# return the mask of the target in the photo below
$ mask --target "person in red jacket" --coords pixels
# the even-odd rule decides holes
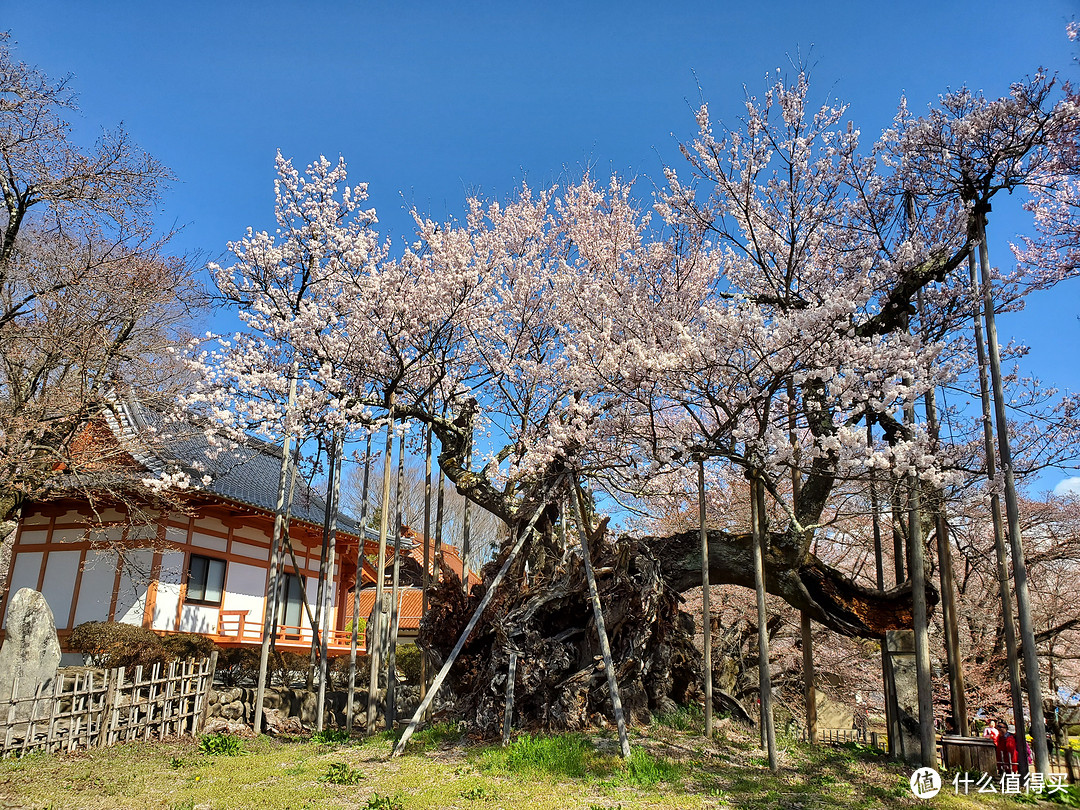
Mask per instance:
[[[1003,773],[1013,773],[1017,772],[1018,757],[1014,726],[1010,724],[998,737],[995,743],[997,751],[997,763],[999,771]]]

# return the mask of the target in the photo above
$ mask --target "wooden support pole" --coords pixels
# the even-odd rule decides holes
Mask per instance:
[[[321,671],[322,649],[324,596],[328,589],[327,568],[331,538],[329,528],[331,517],[331,491],[333,483],[334,446],[328,449],[328,462],[330,470],[324,508],[323,532],[320,547],[320,557],[317,580],[314,621],[312,623],[312,632],[307,689],[313,689],[317,675]],[[299,576],[302,583],[306,577]]]
[[[435,475],[438,485],[436,513],[432,554],[432,573],[431,580],[434,587],[438,588],[441,582],[442,574],[441,570],[442,550],[442,535],[444,519],[445,493],[445,478],[440,466],[436,471]],[[429,672],[429,680],[427,687],[431,686],[430,680],[434,674]]]
[[[913,616],[921,757],[923,767],[935,768],[937,763],[930,661],[924,551],[921,527],[919,483],[917,476],[910,475],[909,482],[908,553],[912,585]],[[908,421],[913,424],[913,416]]]
[[[502,734],[502,742],[503,748],[509,744],[512,722],[514,699],[514,694],[518,656],[517,651],[511,651],[509,660]]]
[[[804,695],[808,741],[812,744],[816,741],[817,731],[817,721],[816,690],[811,619],[808,613],[800,611],[801,625],[802,656],[804,689]]]
[[[778,771],[778,764],[772,706],[772,697],[766,603],[765,598],[764,551],[765,520],[764,515],[764,488],[759,479],[760,472],[755,471],[751,480],[750,492],[751,500],[751,519],[754,544],[754,574],[757,608],[759,655],[760,722],[764,745],[767,751],[770,770],[774,772]]]
[[[355,562],[355,577],[353,601],[352,631],[350,635],[350,655],[346,729],[351,733],[353,728],[355,707],[355,685],[357,670],[357,658],[360,615],[360,593],[365,555],[366,531],[368,508],[369,479],[371,456],[371,433],[367,437],[365,454],[359,539]]]
[[[336,545],[337,523],[339,507],[342,440],[340,436],[335,436],[333,441],[332,464],[329,478],[327,495],[329,519],[323,530],[328,537],[327,574],[329,581],[325,583],[323,591],[322,622],[318,700],[317,730],[321,731],[324,727],[325,703],[328,669],[328,640],[330,632],[330,613],[333,581],[336,564]]]
[[[957,612],[950,540],[944,500],[944,490],[938,487],[933,493],[935,501],[932,505],[939,566],[942,618],[954,726],[960,736],[969,736],[964,676],[959,641]],[[940,433],[934,388],[929,388],[923,398],[928,433],[935,449],[940,448]],[[923,292],[921,288],[917,292],[917,305],[920,318],[924,316],[925,308]]]
[[[882,638],[880,646],[883,690],[888,751],[889,755],[895,757],[901,756],[899,741],[900,735],[897,704],[892,672],[886,641]],[[869,485],[875,561],[875,580],[878,589],[884,591],[885,587],[883,548],[880,523],[880,509],[876,485],[876,475],[872,469],[869,475]],[[872,452],[874,447],[873,424],[872,416],[868,409],[866,416],[867,448]]]
[[[298,364],[294,361],[291,368],[288,399],[285,414],[284,438],[273,529],[271,540],[269,580],[264,610],[263,629],[253,722],[255,735],[260,733],[263,714],[263,703],[265,692],[272,630],[277,612],[280,570],[279,555],[282,531],[288,529],[284,524],[284,508],[293,425],[292,416],[296,395]]]
[[[560,476],[544,492],[533,515],[525,529],[518,537],[499,570],[493,578],[476,609],[434,680],[428,692],[417,708],[409,724],[393,749],[392,756],[400,755],[441,687],[445,679],[487,606],[490,602],[513,562],[534,529],[537,521],[543,512],[551,493],[563,480],[564,476]]]
[[[396,661],[396,649],[399,630],[400,608],[400,566],[402,531],[404,519],[404,488],[405,484],[404,467],[405,444],[403,423],[403,433],[398,445],[398,467],[395,504],[394,560],[392,577],[390,622],[387,659],[387,683],[385,716],[387,729],[393,729],[396,721],[396,688],[397,684]]]
[[[464,502],[462,524],[462,545],[461,549],[462,571],[462,586],[467,596],[469,592],[470,564],[469,559],[471,552],[471,503],[467,497]],[[469,434],[466,444],[465,469],[469,470],[471,466],[473,444],[472,425],[470,421],[469,428]]]
[[[986,245],[986,228],[978,214],[980,242],[978,249],[983,299],[983,318],[986,330],[986,353],[989,369],[995,420],[997,424],[998,449],[1005,486],[1005,510],[1009,523],[1009,544],[1012,551],[1013,575],[1016,594],[1016,611],[1020,624],[1020,644],[1015,644],[1014,660],[1018,683],[1019,651],[1023,650],[1024,676],[1027,681],[1027,700],[1031,715],[1031,746],[1035,748],[1035,769],[1041,773],[1050,773],[1050,755],[1047,749],[1047,727],[1042,716],[1042,680],[1039,671],[1038,651],[1035,644],[1035,630],[1031,623],[1031,600],[1027,584],[1027,565],[1020,525],[1020,503],[1016,498],[1016,483],[1013,477],[1012,448],[1009,442],[1009,425],[1005,412],[1004,389],[1001,377],[1001,354],[998,348],[998,329],[994,311],[994,295],[990,277],[990,260]],[[1025,740],[1023,704],[1018,712],[1014,703],[1013,716],[1017,740]],[[1017,756],[1022,772],[1027,768],[1027,756]],[[987,456],[987,475],[994,454],[990,452]],[[1001,580],[1008,584],[1008,571]],[[1011,622],[1007,625],[1007,637],[1011,631]],[[997,547],[997,532],[995,532],[995,551]],[[999,565],[999,576],[1003,567]]]
[[[378,675],[381,668],[382,620],[384,585],[384,572],[386,561],[386,548],[390,502],[391,467],[393,444],[393,425],[394,417],[393,400],[391,395],[389,407],[382,487],[378,558],[376,574],[376,593],[371,625],[368,634],[371,640],[368,651],[370,673],[367,703],[366,730],[369,735],[375,731],[376,712],[376,699],[378,687]]]
[[[432,468],[432,427],[428,424],[425,440],[425,480],[423,534],[423,553],[421,622],[428,612],[429,592],[431,584],[431,538],[430,534],[431,522]],[[421,699],[426,695],[428,676],[429,660],[426,652],[421,648],[420,667],[420,695]]]
[[[626,730],[626,724],[609,642],[592,564],[587,527],[588,523],[585,508],[584,496],[579,485],[575,481],[575,487],[579,521],[579,531],[583,564],[589,588],[591,602],[602,654],[606,677],[618,731],[622,755],[624,759],[628,759],[631,753]]]
[[[288,492],[285,508],[282,537],[283,546],[279,546],[278,566],[280,571],[284,564],[284,553],[287,548],[295,571],[300,572],[291,541],[290,529],[291,525],[291,511],[296,484],[300,453],[299,440],[293,455]],[[300,588],[302,603],[307,614],[313,635],[317,633],[317,623],[309,605],[304,577],[297,576],[296,580]],[[274,612],[270,646],[271,652],[276,652],[276,641],[278,634],[280,611],[276,608]],[[274,597],[278,606],[282,604],[287,577],[279,576],[277,593]]]
[[[713,732],[713,691],[711,625],[711,595],[709,573],[709,548],[706,524],[705,485],[704,470],[704,457],[698,459],[698,489],[699,525],[701,552],[702,590],[702,606],[705,702],[704,713],[704,734],[711,740]]]

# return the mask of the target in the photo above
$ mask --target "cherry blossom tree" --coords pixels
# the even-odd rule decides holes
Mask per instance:
[[[1051,81],[1039,76],[996,103],[963,92],[944,98],[923,118],[901,110],[895,127],[867,151],[839,105],[810,110],[808,80],[801,74],[793,84],[778,81],[761,100],[749,97],[741,127],[717,132],[702,107],[697,138],[684,149],[695,179],[687,184],[671,169],[654,218],[638,209],[629,185],[614,179],[604,187],[588,177],[564,189],[523,189],[504,204],[469,200],[463,219],[439,223],[417,214],[415,240],[397,251],[377,240],[374,212],[360,208],[364,187],[347,187],[344,163],[316,162],[303,174],[278,158],[278,234],[252,233],[232,247],[238,263],[217,273],[220,290],[241,309],[246,329],[200,359],[209,370],[199,403],[218,425],[281,434],[288,376],[297,378],[296,410],[322,429],[369,429],[396,415],[430,427],[441,446],[438,464],[460,494],[508,524],[511,544],[538,509],[543,514],[512,577],[518,589],[503,597],[467,649],[453,687],[471,696],[472,718],[492,728],[509,637],[525,638],[537,661],[564,660],[534,685],[543,723],[581,725],[595,708],[587,697],[594,635],[552,647],[560,615],[585,589],[559,516],[577,481],[588,493],[587,510],[656,496],[702,454],[762,482],[770,496],[766,588],[838,632],[871,637],[911,623],[911,587],[885,593],[853,582],[813,552],[816,540],[838,506],[874,474],[892,490],[914,477],[928,493],[967,483],[973,446],[943,444],[920,416],[924,395],[971,379],[964,329],[972,296],[963,268],[977,237],[967,226],[975,205],[1051,171],[1066,113]],[[671,595],[701,581],[696,531],[609,540],[592,531],[602,590],[620,606],[608,620],[634,713],[667,706],[696,665]],[[710,529],[712,581],[750,585],[750,537],[743,526]],[[478,597],[441,592],[425,630],[426,643],[443,653]],[[954,133],[983,133],[981,151],[933,151]],[[1020,271],[1011,282],[1009,302],[1042,281]],[[566,474],[572,485],[552,492],[549,484]],[[880,438],[867,441],[867,418]],[[964,166],[991,166],[975,176]]]

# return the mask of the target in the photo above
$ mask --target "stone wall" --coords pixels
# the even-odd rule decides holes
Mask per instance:
[[[263,705],[267,734],[300,733],[317,728],[317,692],[281,687],[269,687],[265,690]],[[246,729],[249,734],[253,720],[256,691],[254,687],[217,687],[210,692],[208,718],[205,731],[239,733]],[[331,691],[326,693],[326,713],[323,724],[327,727],[344,727],[346,723],[347,691]],[[397,718],[406,721],[411,718],[420,702],[419,687],[402,685],[397,688]],[[367,690],[357,690],[354,697],[356,710],[354,725],[362,728],[366,723]],[[385,690],[377,692],[377,723],[384,722]],[[446,708],[445,702],[438,701],[437,710]]]

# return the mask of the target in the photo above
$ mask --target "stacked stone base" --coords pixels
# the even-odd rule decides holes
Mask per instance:
[[[270,687],[265,690],[263,703],[264,725],[263,731],[270,734],[301,734],[317,728],[318,697],[315,691],[282,687]],[[204,730],[208,733],[224,733],[251,734],[256,693],[255,687],[221,687],[210,690],[208,717]],[[346,724],[347,691],[331,691],[326,694],[326,709],[323,723],[325,728],[344,728]],[[396,692],[397,722],[406,722],[411,718],[420,702],[419,686],[398,686]],[[354,727],[363,728],[366,724],[367,690],[357,690],[354,697],[355,707]],[[376,693],[376,723],[382,726],[385,720],[385,689]],[[435,702],[435,715],[443,715],[452,711],[452,703],[439,697]]]

